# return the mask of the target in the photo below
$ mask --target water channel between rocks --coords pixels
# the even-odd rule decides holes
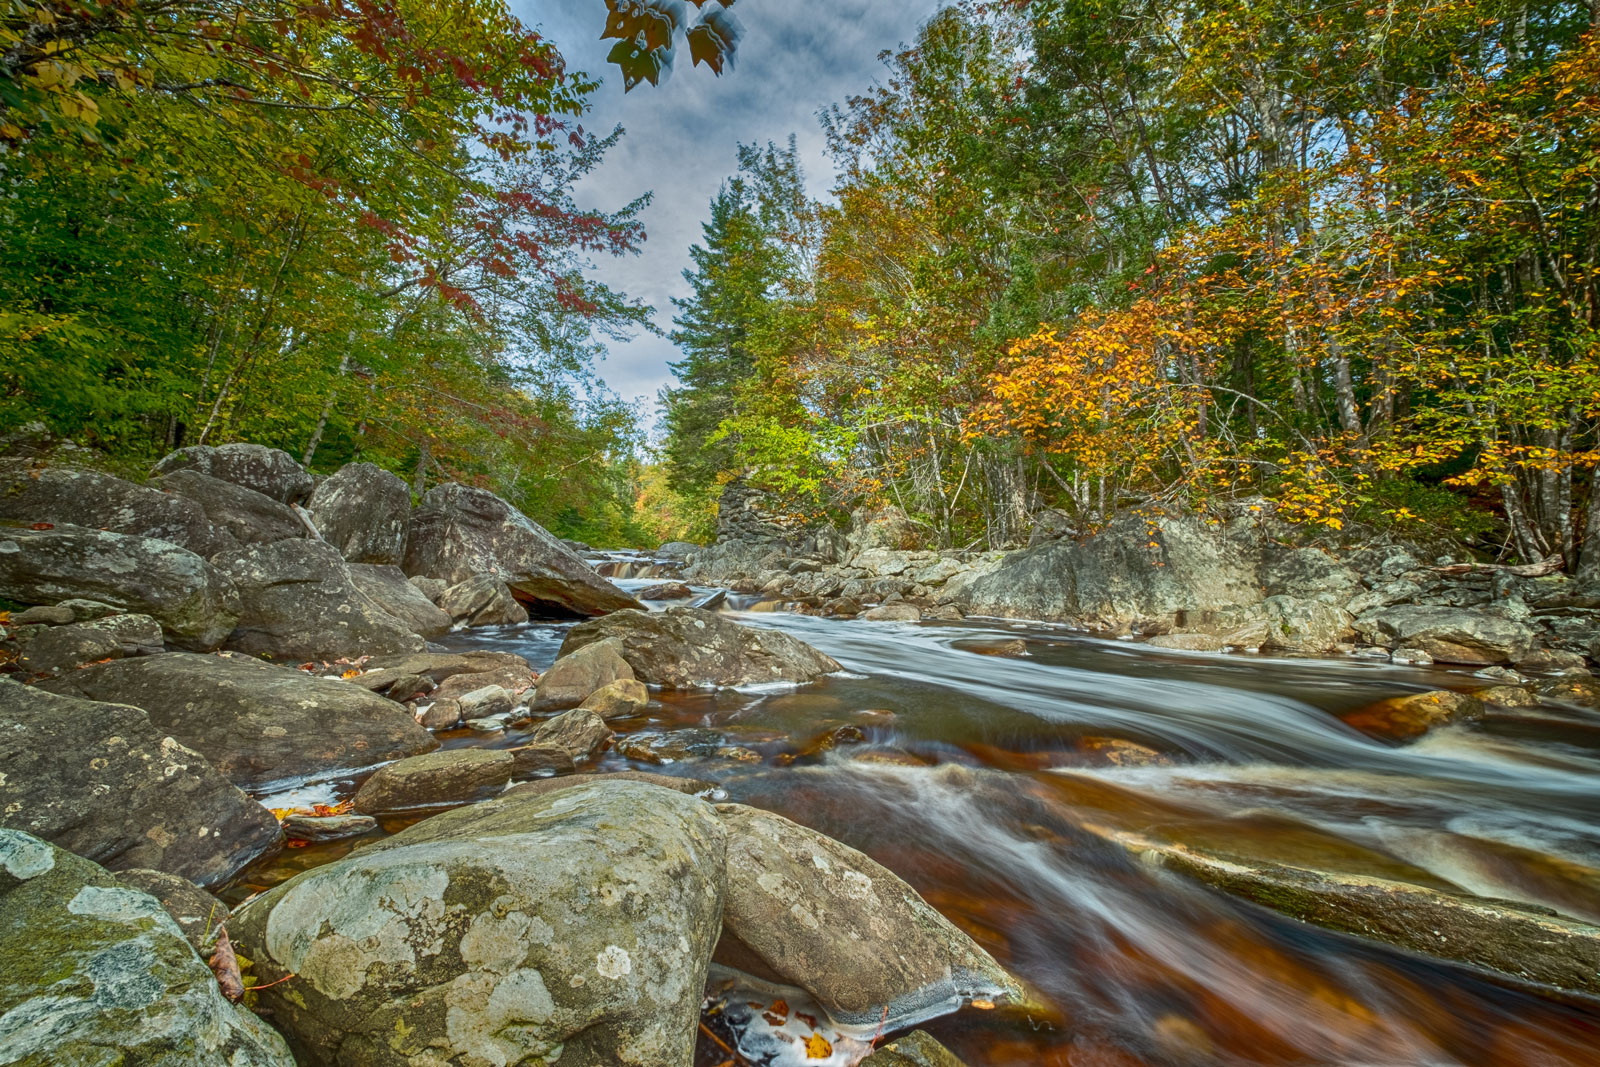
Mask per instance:
[[[651,766],[608,752],[597,769],[642,769],[714,780],[731,799],[776,811],[859,848],[899,874],[1033,988],[1049,1010],[1024,1014],[967,1010],[924,1025],[974,1067],[1042,1064],[1106,1067],[1173,1064],[1592,1065],[1600,1062],[1600,1006],[1541,997],[1456,966],[1313,927],[1221,894],[1137,859],[1116,840],[1127,835],[1515,900],[1600,924],[1600,714],[1564,707],[1523,708],[1436,730],[1404,747],[1367,737],[1337,715],[1409,691],[1482,686],[1468,674],[1348,661],[1184,654],[1083,636],[1063,627],[978,620],[945,624],[877,623],[739,611],[740,621],[784,629],[838,659],[847,672],[804,687],[755,692],[656,693],[646,716],[612,724],[620,738],[682,730],[693,752],[742,749],[742,759],[708,754]],[[565,627],[540,623],[450,634],[446,646],[516,651],[540,671],[554,661]],[[348,841],[290,851],[247,873],[230,891],[234,900],[361,846]],[[268,801],[274,806],[348,797],[356,779],[301,784]],[[1116,766],[1105,740],[1133,742],[1171,758],[1169,764]],[[526,732],[445,734],[444,746],[515,747]],[[707,1042],[700,1063],[717,1064],[727,1056]]]

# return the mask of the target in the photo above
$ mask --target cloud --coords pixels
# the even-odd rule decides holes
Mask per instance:
[[[869,87],[883,71],[877,54],[912,40],[921,24],[944,4],[939,0],[888,2],[881,0],[743,0],[733,9],[745,26],[736,68],[718,79],[706,67],[693,67],[681,45],[674,74],[659,88],[644,85],[625,95],[619,78],[603,59],[613,42],[598,41],[605,11],[603,0],[563,0],[539,3],[512,0],[519,16],[557,43],[571,66],[604,79],[583,125],[604,132],[621,123],[628,132],[604,163],[577,191],[581,204],[613,209],[652,189],[656,198],[644,216],[648,237],[639,256],[597,262],[595,274],[612,286],[657,308],[656,323],[670,331],[673,297],[688,295],[680,274],[689,264],[688,247],[701,239],[701,224],[720,182],[735,172],[737,143],[783,142],[794,133],[815,195],[834,184],[816,113]],[[657,392],[673,380],[667,364],[679,355],[666,339],[645,335],[611,344],[600,374],[623,399],[645,398],[650,411]]]

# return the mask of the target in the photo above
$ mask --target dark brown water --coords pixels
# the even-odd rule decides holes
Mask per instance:
[[[785,614],[748,614],[743,621],[784,628],[838,658],[850,674],[791,691],[662,694],[643,719],[613,725],[634,736],[694,729],[701,749],[738,745],[760,759],[690,758],[655,766],[607,755],[600,770],[630,766],[715,780],[731,799],[772,809],[856,846],[899,873],[1034,989],[1045,1007],[1029,1014],[967,1011],[925,1025],[974,1067],[1045,1064],[1103,1067],[1174,1065],[1600,1065],[1600,1005],[1539,996],[1458,967],[1303,925],[1142,864],[1107,838],[1121,831],[1262,858],[1385,876],[1534,904],[1600,923],[1600,715],[1573,708],[1524,709],[1438,730],[1403,747],[1353,730],[1339,716],[1402,692],[1485,684],[1464,674],[1347,662],[1194,656],[1087,638],[1060,628],[1001,624],[915,625],[831,621]],[[540,669],[553,659],[561,629],[537,625],[454,636],[455,643],[518,650]],[[235,887],[237,896],[349,851],[348,843],[288,852]],[[1107,739],[1133,742],[1170,758],[1170,765],[1109,766]],[[448,736],[447,744],[517,745],[515,733]],[[1027,656],[982,654],[1021,636]],[[321,798],[349,793],[349,781],[323,784]],[[708,1042],[701,1062],[716,1065],[729,1057]]]

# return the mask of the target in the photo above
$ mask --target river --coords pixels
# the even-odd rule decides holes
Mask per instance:
[[[746,758],[691,758],[655,767],[608,753],[599,769],[632,767],[714,780],[729,798],[776,811],[855,846],[897,872],[1032,988],[1041,1004],[1028,1013],[967,1010],[923,1025],[974,1067],[1342,1064],[1487,1066],[1600,1064],[1600,1004],[1539,996],[1454,965],[1308,926],[1141,862],[1113,840],[1121,833],[1513,900],[1600,924],[1600,713],[1560,707],[1508,710],[1400,745],[1351,728],[1340,716],[1403,692],[1485,685],[1467,673],[1347,660],[1292,660],[1181,653],[1090,637],[1061,626],[976,620],[919,624],[841,621],[770,611],[737,611],[739,620],[784,629],[837,658],[846,672],[795,690],[659,693],[646,718],[612,725],[634,736],[693,729],[701,750],[736,745]],[[451,635],[449,646],[516,650],[542,671],[554,658],[564,627],[535,624]],[[238,888],[253,889],[344,853],[346,843],[287,852]],[[1116,766],[1112,741],[1132,742],[1163,755],[1163,764]],[[521,730],[498,735],[450,734],[446,745],[517,745]],[[350,781],[315,785],[320,800],[349,794]],[[709,1067],[728,1058],[707,1041],[701,1062]]]

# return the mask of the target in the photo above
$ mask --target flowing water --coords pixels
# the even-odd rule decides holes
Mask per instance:
[[[1039,1004],[1029,1012],[967,1010],[924,1024],[971,1065],[1148,1065],[1600,1065],[1600,1003],[1540,996],[1457,966],[1304,925],[1140,862],[1115,841],[1119,833],[1518,901],[1600,923],[1600,714],[1566,706],[1509,710],[1402,745],[1357,732],[1340,716],[1404,692],[1484,684],[1466,674],[1367,663],[1182,654],[1096,638],[1040,623],[891,624],[741,611],[740,621],[783,628],[837,658],[846,672],[800,689],[659,694],[644,718],[613,725],[631,736],[690,730],[695,752],[731,747],[745,751],[651,766],[608,754],[599,769],[634,767],[713,780],[729,798],[776,811],[858,847],[898,873],[1030,986]],[[451,645],[516,650],[541,669],[554,659],[564,628],[536,624],[453,635]],[[242,892],[343,854],[347,843],[299,850],[254,873]],[[1118,766],[1128,741],[1167,757],[1157,764]],[[455,736],[447,744],[517,745],[517,733]],[[322,783],[320,798],[348,794],[349,781]],[[729,1056],[707,1041],[701,1063],[722,1064]]]

